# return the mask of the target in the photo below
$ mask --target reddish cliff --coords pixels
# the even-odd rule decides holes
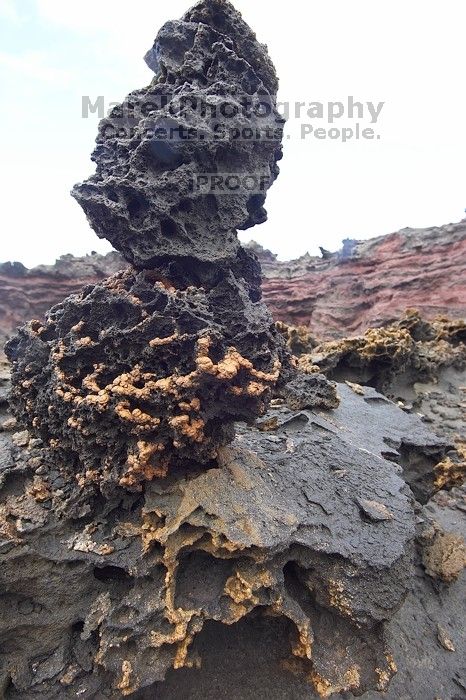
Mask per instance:
[[[63,256],[52,266],[39,266],[29,270],[19,263],[0,263],[0,346],[17,326],[31,319],[41,319],[48,309],[72,293],[79,292],[86,284],[93,284],[125,266],[125,264],[117,253],[110,253],[105,256],[94,254],[80,258],[69,255]]]
[[[314,335],[322,338],[358,334],[369,328],[396,320],[410,307],[415,307],[428,319],[443,313],[453,318],[466,315],[466,219],[459,223],[427,229],[409,229],[361,242],[347,240],[339,253],[323,252],[322,257],[305,256],[295,261],[280,262],[274,255],[251,243],[261,260],[264,274],[264,296],[276,319],[296,325],[309,325]],[[66,255],[53,266],[42,266],[29,270],[17,263],[0,265],[0,342],[6,338],[17,325],[31,318],[41,318],[47,309],[70,294],[115,272],[126,264],[116,252],[106,256],[92,255],[81,258]]]
[[[363,332],[368,328],[396,320],[410,307],[418,308],[426,319],[442,314],[457,318],[466,314],[466,218],[461,223],[426,229],[405,229],[399,232],[362,242],[346,241],[340,253],[330,254],[323,250],[323,258],[305,256],[292,262],[279,262],[267,251],[257,250],[262,262],[265,277],[264,296],[276,319],[295,325],[309,325],[317,337],[339,337]]]

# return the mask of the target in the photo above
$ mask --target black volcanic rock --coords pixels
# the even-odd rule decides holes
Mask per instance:
[[[270,434],[242,425],[233,444],[220,448],[218,460],[208,471],[183,470],[144,484],[143,493],[92,501],[67,474],[68,465],[22,434],[0,436],[5,452],[0,469],[4,487],[0,513],[3,519],[0,577],[7,613],[1,617],[0,632],[9,645],[1,683],[11,678],[6,699],[60,698],[183,697],[187,674],[194,692],[205,675],[203,661],[215,656],[215,640],[205,649],[196,642],[217,622],[236,633],[246,622],[259,666],[265,664],[276,681],[274,689],[257,692],[256,698],[292,699],[297,688],[314,698],[312,684],[320,695],[349,691],[357,695],[371,688],[384,691],[396,667],[385,638],[385,627],[402,603],[410,583],[414,515],[400,468],[382,457],[383,438],[392,436],[400,410],[388,401],[378,424],[378,438],[368,451],[363,445],[367,405],[364,398],[339,384],[342,405],[335,413],[272,408],[266,419],[276,418],[277,428]],[[211,686],[207,697],[249,696],[257,681],[254,668],[236,685],[225,672]],[[279,666],[268,662],[260,630],[269,620],[283,631]],[[398,427],[397,440],[422,440],[420,420]],[[384,519],[367,519],[361,505],[384,512]],[[233,639],[228,656],[237,656]],[[228,657],[216,663],[228,669]],[[166,690],[163,680],[170,669],[169,682]]]
[[[336,391],[336,385],[321,374],[313,373],[298,372],[295,376],[290,379],[280,390],[280,396],[284,398],[287,405],[290,409],[295,410],[318,407],[319,408],[334,409],[338,407],[339,401]]]
[[[145,60],[157,74],[148,87],[132,93],[101,122],[93,159],[97,165],[96,174],[74,188],[73,195],[81,205],[97,235],[110,241],[131,263],[140,268],[156,267],[164,258],[176,258],[211,263],[236,257],[239,245],[236,230],[248,228],[267,219],[264,204],[266,192],[277,176],[284,122],[275,107],[278,84],[274,68],[266,51],[230,3],[222,0],[203,0],[178,21],[168,22],[160,31]],[[228,186],[217,180],[213,187],[198,178],[231,175]]]
[[[204,466],[217,457],[217,449],[232,439],[234,420],[251,421],[265,411],[275,385],[291,376],[292,366],[281,335],[275,330],[270,314],[260,300],[261,268],[256,256],[239,245],[236,229],[263,222],[265,193],[278,174],[283,122],[275,108],[277,81],[271,60],[231,4],[221,0],[203,0],[180,21],[163,26],[147,59],[157,72],[149,88],[132,93],[108,118],[101,121],[94,158],[98,171],[73,191],[98,235],[107,237],[134,267],[72,297],[48,312],[45,323],[33,321],[5,346],[13,367],[12,406],[17,418],[69,462],[83,483],[90,480],[105,489],[109,483],[138,489],[143,481],[165,475],[171,465],[189,462]],[[241,185],[229,191],[200,192],[191,187],[199,175],[232,172]],[[257,177],[267,185],[254,195],[242,181]],[[159,129],[169,124],[177,132],[165,141],[159,136]]]
[[[102,485],[110,481],[128,487],[138,487],[142,481],[164,475],[170,465],[183,461],[205,463],[216,457],[218,447],[233,439],[233,420],[251,420],[264,412],[279,375],[281,364],[277,340],[278,334],[265,307],[251,301],[243,281],[238,281],[231,272],[211,290],[194,287],[176,289],[155,279],[153,271],[135,272],[126,270],[66,300],[48,313],[45,323],[31,322],[7,346],[8,355],[13,362],[13,388],[11,399],[16,417],[48,444],[61,451],[83,479],[89,478]]]

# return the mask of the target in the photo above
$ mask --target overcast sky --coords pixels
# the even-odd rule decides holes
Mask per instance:
[[[252,237],[284,258],[318,252],[318,245],[335,251],[343,238],[366,238],[404,228],[438,225],[462,219],[466,205],[465,68],[465,0],[352,0],[286,0],[236,0],[235,4],[268,48],[280,77],[280,99],[294,107],[294,103],[344,103],[345,115],[332,123],[305,115],[289,118],[281,175],[267,197],[268,222],[241,235],[245,241]],[[97,116],[81,117],[81,97],[104,95],[106,103],[121,101],[129,91],[150,82],[152,74],[142,59],[163,22],[179,17],[192,4],[187,0],[130,0],[0,0],[1,206],[1,237],[0,260],[20,260],[28,265],[53,262],[60,254],[110,250],[110,246],[93,235],[78,204],[69,196],[70,187],[93,172],[90,156],[97,127]],[[366,106],[362,118],[347,118],[348,97],[363,103],[384,104],[374,124]],[[374,129],[374,139],[328,139],[329,128],[357,129]],[[326,128],[327,138],[315,139],[314,131]]]

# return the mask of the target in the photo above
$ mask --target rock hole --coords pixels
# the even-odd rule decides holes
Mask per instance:
[[[71,628],[72,633],[77,634],[81,634],[84,628],[84,622],[80,620],[73,623],[73,624]]]
[[[210,193],[205,196],[205,200],[206,210],[209,215],[211,215],[217,212],[218,212],[218,203],[217,199],[214,194]]]
[[[214,557],[206,553],[200,552],[194,552],[185,556],[180,563],[177,575],[177,584],[175,606],[190,609],[208,602],[221,596],[227,580],[231,574],[233,567],[233,561]]]
[[[432,448],[406,443],[402,443],[398,451],[400,456],[399,463],[403,469],[403,475],[404,479],[413,492],[415,497],[422,505],[426,504],[433,494],[435,490],[434,482],[435,478],[434,467],[444,458],[444,451],[437,448]]]
[[[123,569],[120,567],[110,565],[102,567],[95,567],[93,573],[95,578],[100,581],[105,583],[120,582],[128,582],[131,580],[131,576]]]
[[[180,211],[187,212],[191,212],[193,208],[193,204],[191,200],[188,198],[183,198],[179,203],[178,208]]]
[[[131,219],[142,219],[144,215],[145,215],[149,208],[149,204],[145,197],[135,192],[133,192],[127,196],[126,202],[128,214]]]
[[[172,218],[167,218],[162,220],[160,224],[161,230],[162,235],[169,237],[170,236],[176,235],[178,230],[176,222]]]
[[[250,214],[261,208],[265,202],[266,198],[263,194],[255,194],[250,197],[247,203],[247,209]]]
[[[381,456],[388,461],[390,461],[398,465],[400,464],[400,458],[397,452],[381,451]]]
[[[390,403],[386,398],[378,396],[374,397],[368,397],[364,398],[364,400],[367,404],[372,405],[386,405]]]
[[[180,166],[183,162],[181,155],[177,152],[175,148],[166,142],[155,139],[149,141],[145,148],[144,155],[145,161],[148,167],[156,173],[161,170],[174,170]]]

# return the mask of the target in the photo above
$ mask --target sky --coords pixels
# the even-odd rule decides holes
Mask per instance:
[[[279,100],[289,113],[281,172],[267,198],[268,222],[240,234],[243,241],[253,238],[286,260],[307,253],[318,254],[318,246],[335,251],[345,237],[363,239],[408,227],[436,226],[463,219],[466,206],[465,63],[466,45],[464,38],[466,11],[464,0],[352,0],[286,0],[235,0],[235,4],[269,50],[280,78]],[[122,100],[129,91],[149,83],[153,75],[142,59],[163,22],[182,16],[191,0],[133,0],[129,3],[117,0],[0,0],[0,151],[2,166],[0,170],[1,221],[0,261],[19,260],[28,266],[53,262],[59,255],[109,251],[110,245],[93,234],[80,207],[68,194],[73,184],[88,177],[95,169],[90,159],[98,123],[97,114],[82,118],[82,96],[104,97],[105,105]],[[363,113],[348,115],[348,99],[362,103]],[[298,116],[295,103],[304,103]],[[367,102],[379,116],[372,117]]]

